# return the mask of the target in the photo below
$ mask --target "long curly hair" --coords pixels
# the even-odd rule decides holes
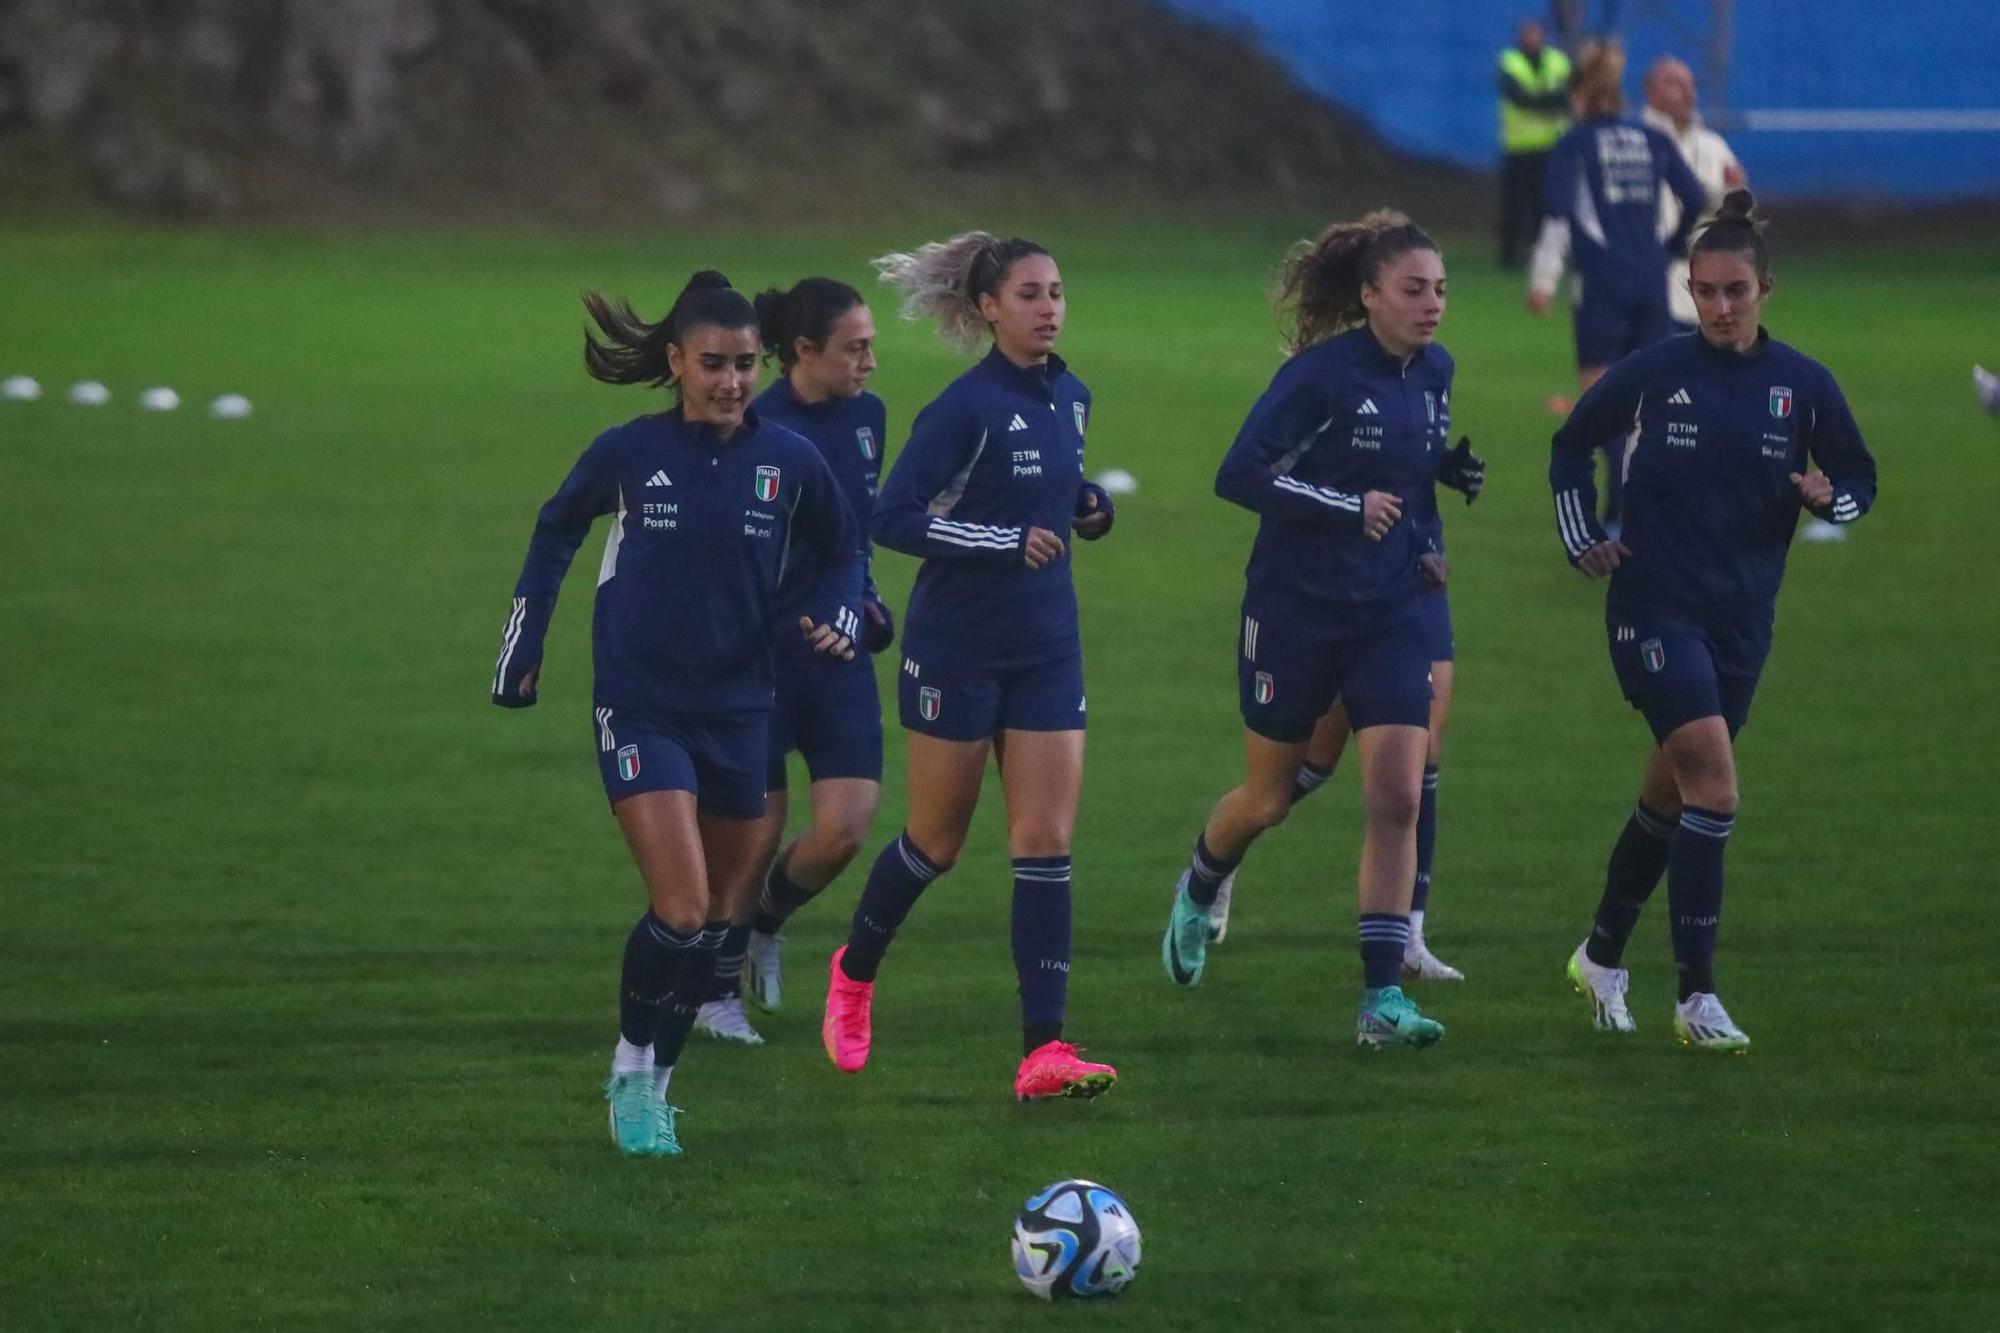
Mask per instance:
[[[1286,350],[1293,354],[1367,320],[1361,289],[1373,283],[1384,265],[1413,250],[1438,251],[1435,242],[1403,212],[1384,209],[1370,212],[1357,221],[1332,223],[1315,239],[1298,242],[1287,257],[1274,298],[1288,322]]]

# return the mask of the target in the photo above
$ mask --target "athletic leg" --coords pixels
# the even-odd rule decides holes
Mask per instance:
[[[1449,714],[1455,679],[1455,663],[1451,660],[1435,660],[1430,664],[1433,690],[1416,833],[1417,860],[1410,912],[1410,942],[1404,956],[1404,971],[1422,980],[1463,981],[1463,973],[1437,957],[1427,947],[1424,931],[1436,839],[1440,765],[1444,732]]]
[[[1299,767],[1307,752],[1309,740],[1279,741],[1245,728],[1246,781],[1223,796],[1212,811],[1196,843],[1189,866],[1180,877],[1162,946],[1163,963],[1171,979],[1180,986],[1196,986],[1204,969],[1211,910],[1223,885],[1256,838],[1288,817]]]
[[[1397,985],[1409,938],[1409,913],[1416,872],[1416,827],[1422,792],[1423,761],[1429,744],[1427,727],[1397,723],[1364,726],[1357,733],[1364,812],[1364,833],[1358,880],[1358,937],[1363,973],[1363,993],[1356,1026],[1357,1043],[1369,1046],[1392,1044],[1427,1046],[1443,1036],[1443,1026],[1421,1015]]]
[[[633,1155],[673,1155],[680,1151],[664,1096],[665,1079],[657,1073],[661,1036],[672,1026],[673,994],[702,951],[709,901],[707,865],[692,791],[656,790],[630,795],[611,806],[648,891],[649,907],[628,935],[620,983],[620,1037],[606,1091],[613,1135],[621,1150]]]
[[[852,1073],[864,1066],[872,1045],[872,992],[877,970],[894,936],[927,886],[956,862],[977,803],[991,741],[950,741],[912,731],[908,733],[909,817],[903,830],[877,855],[852,918],[849,939],[832,960],[823,1039],[836,1066]]]

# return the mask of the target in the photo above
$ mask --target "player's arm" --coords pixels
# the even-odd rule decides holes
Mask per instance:
[[[1611,572],[1628,551],[1622,544],[1607,537],[1596,516],[1597,496],[1594,479],[1595,451],[1602,442],[1631,432],[1642,400],[1643,384],[1633,356],[1613,365],[1580,399],[1569,417],[1553,436],[1549,477],[1554,496],[1559,535],[1570,563],[1595,578]]]
[[[564,577],[594,519],[616,508],[618,490],[609,469],[602,437],[584,452],[556,492],[541,508],[517,585],[492,683],[492,702],[505,707],[527,707],[536,703],[544,640]]]
[[[1690,237],[1698,219],[1710,203],[1706,191],[1674,143],[1656,130],[1650,130],[1655,158],[1662,163],[1666,183],[1681,203],[1681,213],[1677,225],[1666,241],[1669,253],[1678,256],[1687,254]]]
[[[817,651],[845,660],[851,659],[863,635],[863,601],[867,576],[860,527],[837,479],[817,450],[806,450],[799,495],[791,520],[795,535],[804,547],[814,553],[821,573],[812,603],[813,611],[799,618],[799,630]]]
[[[930,512],[934,501],[961,486],[986,447],[1005,447],[992,442],[974,415],[951,402],[937,401],[924,409],[913,424],[912,434],[879,490],[869,530],[876,544],[923,559],[970,561],[1007,566],[1021,560],[1031,534],[1019,526],[976,523]]]
[[[1251,410],[1219,467],[1214,488],[1219,497],[1263,515],[1310,522],[1347,535],[1362,529],[1366,496],[1305,483],[1290,475],[1290,464],[1303,454],[1332,423],[1334,412],[1318,382],[1294,360],[1282,369]]]
[[[1536,314],[1545,314],[1552,305],[1570,249],[1571,237],[1568,216],[1574,198],[1576,162],[1568,140],[1564,139],[1551,151],[1545,172],[1542,223],[1529,263],[1528,305]]]
[[[1853,522],[1871,509],[1877,493],[1877,466],[1864,442],[1847,403],[1835,380],[1828,373],[1810,409],[1806,439],[1807,453],[1820,470],[1790,477],[1805,506],[1816,516],[1839,525]]]

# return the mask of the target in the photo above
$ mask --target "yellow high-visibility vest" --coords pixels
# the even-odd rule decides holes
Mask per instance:
[[[1520,108],[1503,97],[1499,100],[1501,148],[1507,153],[1546,151],[1554,145],[1571,122],[1567,111],[1537,111]],[[1535,68],[1519,49],[1507,49],[1500,58],[1500,69],[1531,95],[1565,90],[1571,74],[1570,61],[1562,51],[1549,47],[1544,49],[1539,69]]]

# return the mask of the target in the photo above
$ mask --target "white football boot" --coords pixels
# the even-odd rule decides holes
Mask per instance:
[[[1629,982],[1629,972],[1621,968],[1605,968],[1588,959],[1584,946],[1580,944],[1569,959],[1567,974],[1578,992],[1586,995],[1593,1001],[1594,1025],[1599,1031],[1625,1034],[1637,1031],[1629,1011],[1625,997]]]
[[[1673,1024],[1675,1032],[1682,1043],[1699,1049],[1729,1054],[1743,1054],[1750,1045],[1750,1038],[1733,1022],[1716,995],[1705,992],[1695,992],[1685,1001],[1676,1003]]]
[[[764,1040],[748,1021],[740,995],[703,1003],[698,1009],[694,1025],[696,1029],[715,1039],[754,1046],[763,1044]]]
[[[1465,980],[1462,971],[1443,961],[1429,950],[1421,934],[1413,932],[1406,947],[1401,970],[1418,981],[1457,982]]]

